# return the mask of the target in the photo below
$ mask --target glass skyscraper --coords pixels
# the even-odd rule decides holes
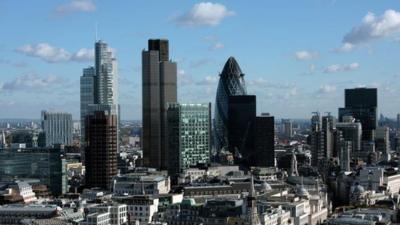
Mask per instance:
[[[118,97],[118,91],[117,84],[118,86],[117,71],[117,63],[115,58],[111,50],[106,43],[100,40],[95,45],[95,71],[96,79],[95,90],[96,88],[95,97],[95,104],[113,104],[117,105]]]
[[[83,76],[81,76],[80,81],[80,94],[81,116],[81,143],[84,143],[85,125],[84,120],[85,122],[85,118],[88,113],[88,107],[90,104],[94,104],[95,100],[95,68],[93,67],[90,67],[83,69]]]
[[[68,113],[58,112],[52,112],[42,111],[41,116],[42,122],[42,128],[45,134],[45,142],[47,147],[50,147],[56,144],[62,144],[67,146],[71,146],[73,141],[73,137],[72,133],[73,129],[72,115]]]
[[[118,141],[118,137],[120,113],[118,102],[118,85],[117,62],[112,51],[105,42],[100,40],[95,43],[95,66],[83,70],[83,75],[81,78],[81,120],[82,130],[81,128],[82,141],[81,146],[84,146],[84,154],[85,158],[86,174],[85,178],[87,187],[98,187],[104,189],[111,189],[111,178],[117,174],[117,154],[119,145]]]
[[[374,140],[374,136],[375,130],[377,126],[377,88],[356,88],[352,89],[345,89],[345,108],[339,108],[339,120],[342,121],[344,116],[352,116],[361,123],[362,127],[362,137],[363,141],[369,142]]]
[[[161,169],[167,169],[168,165],[168,156],[166,126],[166,120],[167,104],[177,102],[177,64],[169,59],[169,44],[168,40],[162,39],[150,39],[148,42],[148,51],[142,51],[142,119],[143,125],[142,134],[143,162],[145,166]]]
[[[91,188],[96,187],[108,190],[111,190],[112,186],[112,178],[117,175],[117,152],[118,144],[117,137],[118,127],[117,120],[115,105],[104,105],[94,104],[89,107],[90,111],[88,115],[85,119],[85,146],[86,186]]]
[[[83,75],[80,80],[81,119],[81,137],[82,145],[85,138],[85,118],[88,114],[89,109],[89,105],[95,104],[108,105],[115,105],[117,111],[115,112],[119,119],[118,94],[118,84],[117,61],[108,45],[103,41],[100,40],[95,43],[95,66],[83,69]]]
[[[243,95],[247,95],[246,87],[244,79],[244,75],[241,70],[236,60],[231,56],[227,61],[220,76],[219,82],[217,90],[215,106],[215,120],[214,124],[215,140],[216,150],[219,151],[223,148],[228,148],[228,109],[229,108],[228,103],[229,96]]]
[[[170,175],[176,175],[182,170],[198,164],[208,164],[210,161],[210,146],[211,108],[211,104],[185,104],[173,103],[169,105],[167,112],[168,130],[169,167],[168,168]]]

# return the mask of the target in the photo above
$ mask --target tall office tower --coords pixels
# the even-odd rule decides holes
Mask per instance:
[[[341,130],[337,130],[337,136],[338,150],[339,148],[338,154],[340,169],[343,171],[350,171],[350,164],[352,151],[353,143],[352,141],[346,141],[346,139],[342,137],[342,132]]]
[[[317,167],[322,173],[327,172],[329,160],[333,155],[334,146],[335,118],[329,114],[326,116],[321,117],[319,113],[315,112],[311,120],[311,142],[312,162],[312,166]]]
[[[108,190],[112,189],[112,178],[117,175],[117,135],[118,121],[116,113],[117,107],[114,105],[101,105],[95,104],[88,107],[90,108],[85,120],[85,146],[86,186],[90,188],[96,187]]]
[[[323,139],[321,148],[324,153],[326,160],[328,160],[333,157],[334,149],[334,133],[336,129],[336,119],[332,116],[329,113],[327,116],[323,116],[322,119],[322,131]]]
[[[366,142],[374,141],[374,132],[377,126],[377,88],[356,88],[354,89],[345,89],[345,108],[339,108],[339,121],[343,122],[342,121],[343,116],[353,116],[357,120],[361,122],[362,126],[362,140]]]
[[[118,105],[118,83],[117,62],[111,50],[106,43],[100,40],[95,43],[95,66],[83,69],[83,74],[80,81],[81,89],[81,143],[84,147],[85,133],[85,117],[87,117],[89,105],[95,104],[110,105]],[[117,107],[116,115],[119,117],[119,107]]]
[[[172,103],[177,102],[177,64],[169,59],[168,40],[157,39],[155,40],[150,39],[148,42],[148,50],[142,52],[142,106],[143,140],[142,144],[144,161],[144,165],[160,169],[167,169],[168,164],[167,135],[166,119],[167,103]]]
[[[48,186],[48,188],[54,196],[58,196],[67,192],[68,183],[67,174],[67,169],[63,146],[59,145],[55,145],[50,148],[24,148],[26,149],[12,148],[4,149],[0,150],[0,182],[9,181],[16,179],[38,179],[40,183]]]
[[[293,137],[293,125],[291,120],[289,119],[282,119],[282,128],[284,136],[289,139]]]
[[[84,145],[85,123],[85,118],[88,112],[88,108],[90,104],[94,104],[95,102],[95,72],[95,68],[93,67],[89,67],[84,69],[83,70],[83,74],[80,79],[80,94],[81,126],[81,142],[82,146]]]
[[[210,145],[211,137],[210,133],[211,129],[211,103],[207,104],[188,104],[170,103],[167,112],[168,132],[168,137],[169,163],[168,170],[170,175],[174,176],[180,173],[182,170],[198,164],[206,164],[210,163]]]
[[[341,132],[341,136],[345,141],[350,142],[352,143],[351,152],[350,158],[356,158],[360,157],[361,146],[362,132],[362,126],[360,122],[356,122],[354,118],[351,116],[345,116],[342,118],[342,122],[337,122],[336,125],[336,130]]]
[[[390,157],[390,146],[389,131],[389,127],[383,126],[385,127],[378,127],[376,130],[375,143],[376,151],[381,153],[384,160],[385,159],[389,160],[391,159],[387,157]]]
[[[95,43],[95,73],[96,77],[95,90],[95,104],[113,104],[117,105],[118,97],[118,86],[117,64],[115,59],[111,50],[106,43],[100,40]]]
[[[310,132],[311,140],[311,155],[312,153],[311,162],[312,166],[317,167],[319,162],[319,157],[321,137],[321,132],[322,128],[321,119],[319,112],[314,112],[312,117],[311,120],[311,134]]]
[[[311,151],[312,156],[311,157],[311,165],[320,169],[324,169],[326,161],[327,161],[331,151],[330,145],[332,141],[330,137],[330,118],[325,116],[321,118],[320,114],[317,111],[311,118]]]
[[[45,134],[45,142],[47,147],[50,147],[56,144],[60,144],[68,146],[72,145],[73,139],[72,133],[73,129],[72,115],[68,113],[58,112],[52,112],[42,111],[41,118],[42,128]]]
[[[241,96],[229,96],[228,101],[227,135],[228,141],[228,148],[231,153],[233,153],[236,163],[243,166],[248,167],[253,166],[254,159],[259,157],[255,155],[255,131],[256,109],[256,95],[243,95]]]
[[[227,61],[220,75],[216,96],[215,107],[214,127],[215,143],[216,150],[219,151],[224,148],[228,148],[228,110],[229,106],[228,104],[228,100],[230,96],[243,95],[247,95],[246,87],[244,79],[244,75],[241,70],[236,60],[231,56]]]
[[[275,132],[274,117],[267,114],[262,114],[261,116],[257,116],[255,120],[255,139],[254,143],[255,151],[253,159],[254,166],[263,167],[275,167],[275,147],[274,149],[275,141]]]

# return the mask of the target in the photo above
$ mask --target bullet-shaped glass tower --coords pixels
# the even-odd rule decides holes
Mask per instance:
[[[215,106],[215,120],[214,124],[215,140],[216,150],[219,151],[223,148],[228,146],[227,126],[228,118],[228,102],[229,96],[243,95],[247,95],[246,87],[244,79],[244,75],[241,70],[235,58],[230,57],[227,61],[220,76],[219,82],[217,90]]]

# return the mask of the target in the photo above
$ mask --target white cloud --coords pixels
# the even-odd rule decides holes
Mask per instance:
[[[52,85],[61,83],[62,79],[54,75],[50,75],[46,77],[43,78],[38,76],[34,74],[29,74],[25,75],[22,75],[17,77],[13,80],[2,84],[0,89],[5,91],[26,90],[41,90]]]
[[[358,44],[365,42],[367,42],[372,40],[384,38],[393,34],[400,31],[400,12],[390,9],[384,12],[383,15],[377,17],[374,13],[369,12],[363,19],[361,25],[352,28],[352,30],[345,35],[343,39],[343,43]]]
[[[197,82],[196,84],[199,85],[212,85],[217,83],[219,78],[218,76],[207,76],[203,78],[203,80]]]
[[[210,44],[209,49],[210,50],[214,50],[223,49],[225,47],[223,43],[219,41],[217,37],[215,36],[207,36],[203,38],[205,42],[209,43]]]
[[[91,49],[83,48],[79,50],[74,54],[72,55],[71,59],[75,61],[92,61],[94,58],[94,49]]]
[[[96,9],[96,7],[93,1],[91,0],[72,0],[67,3],[60,5],[55,9],[55,12],[59,15],[64,15],[75,12],[86,12],[95,11]]]
[[[186,71],[182,69],[181,69],[179,70],[178,70],[177,74],[177,78],[179,86],[183,86],[190,85],[194,83],[193,79],[191,75],[186,73]]]
[[[293,87],[289,89],[284,93],[282,93],[284,94],[278,97],[285,99],[286,100],[292,97],[300,95],[299,94],[299,92],[297,87]]]
[[[294,55],[296,59],[301,61],[310,60],[318,58],[319,55],[318,52],[312,52],[304,50],[300,51],[296,51]]]
[[[259,77],[261,78],[258,78],[253,80],[249,80],[245,83],[247,83],[247,87],[252,87],[252,86],[264,89],[266,88],[280,90],[292,90],[293,93],[293,90],[297,91],[297,90],[296,86],[288,83],[274,83],[264,79],[264,78]]]
[[[191,67],[189,68],[196,68],[204,66],[209,64],[215,61],[210,58],[202,58],[204,59],[194,60],[196,61],[191,61],[189,66]]]
[[[218,3],[206,2],[201,2],[194,5],[191,10],[175,18],[174,21],[179,25],[194,27],[201,26],[215,26],[219,25],[224,18],[231,16],[235,14],[235,12],[227,9],[227,7],[223,5]]]
[[[22,46],[16,49],[17,52],[22,53],[29,56],[41,58],[47,62],[51,63],[55,63],[73,61],[78,61],[80,62],[93,60],[94,54],[93,49],[86,49],[84,48],[77,51],[76,53],[72,54],[65,49],[53,46],[47,43],[40,43],[35,45],[29,44]]]
[[[349,52],[353,50],[354,50],[355,47],[354,44],[348,43],[350,42],[345,42],[341,47],[334,49],[334,51],[339,53],[344,52]]]
[[[334,64],[327,67],[322,71],[325,73],[330,73],[345,72],[357,70],[360,66],[359,63],[353,62],[355,63],[348,64],[346,65]]]
[[[325,94],[332,93],[336,91],[336,86],[330,85],[322,85],[317,92],[321,94]]]
[[[28,44],[20,47],[15,50],[19,52],[27,55],[41,58],[46,61],[52,63],[56,62],[67,61],[70,59],[71,55],[70,53],[65,50],[65,49],[52,46],[47,43],[40,43],[36,45],[34,45]]]
[[[218,43],[214,43],[211,47],[210,49],[212,50],[216,50],[224,48],[224,44],[220,43],[222,42],[216,42]]]

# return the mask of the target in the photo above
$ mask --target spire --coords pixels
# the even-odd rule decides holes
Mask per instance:
[[[290,176],[299,176],[297,165],[297,159],[294,151],[292,152],[292,156],[291,167]]]
[[[254,185],[254,177],[255,176],[251,175],[250,187],[249,196],[255,198],[256,196]]]
[[[258,214],[257,207],[257,203],[256,194],[254,186],[254,179],[253,175],[251,175],[250,186],[249,195],[247,199],[247,211],[248,209],[247,216],[248,219],[247,224],[250,225],[261,225]]]
[[[95,42],[99,41],[98,40],[98,22],[96,22],[95,27]]]

